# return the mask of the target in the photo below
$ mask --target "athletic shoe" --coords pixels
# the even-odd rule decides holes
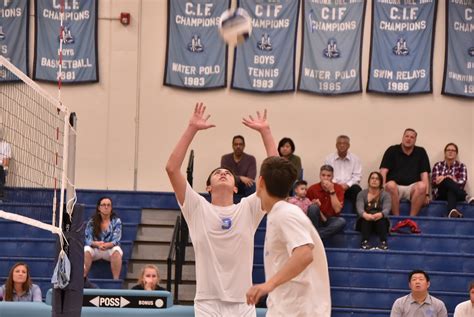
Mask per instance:
[[[362,241],[361,245],[361,249],[368,250],[372,248],[369,242],[367,241],[369,240],[365,240],[363,241]]]
[[[467,195],[466,198],[466,202],[471,205],[474,205],[474,196],[471,196]]]
[[[463,216],[463,214],[456,209],[453,209],[449,212],[448,217],[449,218],[462,218]]]
[[[387,241],[381,241],[379,245],[378,244],[377,249],[382,250],[388,250],[388,246]]]

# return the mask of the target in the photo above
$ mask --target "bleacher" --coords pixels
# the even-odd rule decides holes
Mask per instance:
[[[449,219],[445,217],[446,204],[442,202],[432,202],[429,207],[423,209],[415,220],[420,226],[421,234],[393,234],[388,238],[389,250],[360,250],[360,234],[353,229],[357,216],[346,206],[342,213],[348,223],[345,232],[337,235],[325,242],[330,272],[333,312],[332,316],[338,317],[347,316],[388,316],[393,300],[409,293],[407,275],[413,269],[420,268],[426,270],[431,276],[430,293],[440,298],[446,303],[449,313],[452,314],[456,304],[467,299],[467,285],[474,277],[474,207],[463,204],[458,205],[466,217],[462,219]],[[5,220],[0,220],[0,283],[4,281],[11,266],[18,261],[26,261],[30,267],[34,282],[40,285],[44,296],[51,285],[49,281],[54,267],[55,237],[49,232]],[[100,196],[112,196],[115,209],[124,223],[122,245],[124,250],[122,278],[127,270],[127,266],[143,208],[166,209],[178,209],[173,193],[79,190],[78,195],[78,202],[85,205],[84,219],[88,219],[95,209],[96,202]],[[51,207],[45,199],[51,194],[40,190],[19,190],[8,193],[11,201],[3,204],[10,209],[24,215],[31,214],[50,222]],[[112,281],[108,262],[94,263],[90,275],[91,281],[102,288],[122,288],[122,281]],[[255,237],[255,249],[253,278],[255,283],[262,282],[264,278],[263,259],[263,249],[266,221],[263,220]],[[391,217],[392,225],[398,221],[407,218],[409,205],[402,202],[401,217]]]
[[[52,285],[50,281],[55,266],[56,242],[56,236],[50,232],[16,222],[0,219],[0,278],[0,283],[4,283],[12,265],[20,261],[28,264],[34,283],[39,285],[42,291],[43,298]],[[90,281],[100,288],[111,289],[121,289],[126,274],[128,262],[131,257],[133,245],[141,218],[141,207],[134,205],[118,205],[114,204],[114,210],[122,220],[122,235],[121,246],[124,253],[120,280],[113,281],[109,262],[103,261],[96,261],[92,266],[89,276]],[[9,201],[2,203],[1,208],[6,211],[13,212],[49,223],[51,223],[52,216],[51,191],[26,189],[7,190]],[[85,194],[81,192],[84,202],[79,199],[78,204],[84,204],[84,221],[86,221],[95,213],[96,203],[99,197],[107,195],[106,191],[85,191]]]

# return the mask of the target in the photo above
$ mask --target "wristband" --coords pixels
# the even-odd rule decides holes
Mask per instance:
[[[328,193],[331,195],[333,195],[337,193],[334,191],[332,192]]]

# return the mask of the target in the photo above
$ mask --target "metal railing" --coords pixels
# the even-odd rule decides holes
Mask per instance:
[[[187,224],[182,214],[177,216],[171,241],[167,261],[167,288],[171,293],[172,270],[173,260],[174,262],[174,303],[179,304],[179,285],[182,281],[182,273],[185,260],[186,247],[189,240],[189,232]],[[191,150],[187,167],[187,180],[192,188],[193,182],[194,158],[194,151]]]

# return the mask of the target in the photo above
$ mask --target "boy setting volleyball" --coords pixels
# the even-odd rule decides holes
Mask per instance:
[[[196,262],[196,292],[194,308],[196,317],[209,316],[230,316],[249,317],[256,316],[255,306],[246,305],[246,291],[252,286],[252,275],[254,235],[263,216],[260,199],[254,194],[242,199],[239,204],[233,204],[233,195],[237,190],[233,174],[225,168],[216,168],[209,177],[206,190],[211,194],[211,203],[192,189],[181,170],[186,153],[196,133],[216,126],[208,122],[210,115],[205,114],[206,107],[201,103],[197,103],[188,125],[175,147],[169,158],[166,169],[178,202],[189,227],[190,234],[194,247]],[[258,112],[256,118],[250,116],[242,121],[244,125],[260,133],[268,156],[277,156],[278,152],[267,120],[266,111],[262,114]]]

